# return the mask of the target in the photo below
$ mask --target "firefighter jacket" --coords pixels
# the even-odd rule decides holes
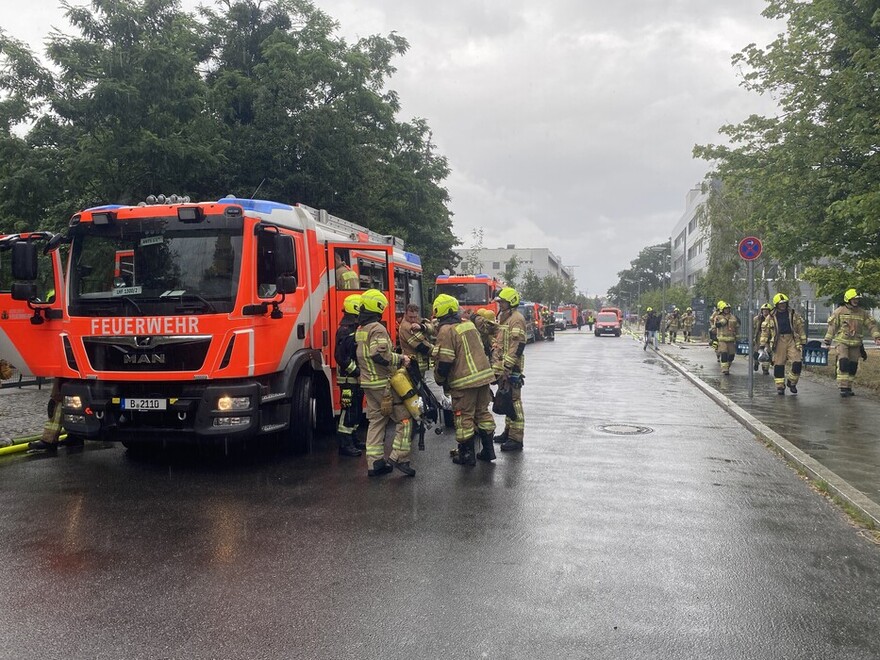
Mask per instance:
[[[357,384],[359,373],[356,356],[356,344],[355,335],[358,324],[358,315],[345,313],[337,331],[334,357],[337,365],[337,381],[340,385],[347,384]]]
[[[392,351],[392,342],[388,331],[380,321],[380,316],[376,314],[362,315],[358,318],[362,322],[355,335],[357,347],[356,351],[357,365],[360,370],[360,385],[365,389],[384,389],[389,382],[390,375],[403,364],[400,355]]]
[[[696,318],[694,312],[686,312],[681,318],[681,322],[683,330],[689,331],[693,328],[696,322]]]
[[[715,318],[715,325],[717,333],[717,340],[720,342],[735,342],[739,325],[739,320],[734,314],[728,314],[718,313]]]
[[[677,331],[679,329],[680,315],[678,312],[672,312],[667,318],[666,326],[667,330]]]
[[[479,315],[475,314],[470,319],[475,326],[480,336],[481,342],[487,357],[491,362],[496,343],[496,337],[498,333],[498,328],[497,324]]]
[[[524,368],[524,351],[526,343],[526,323],[522,314],[515,307],[501,313],[498,318],[500,336],[499,349],[494,357],[493,367],[497,373],[503,373],[507,375],[514,373],[522,373]]]
[[[766,318],[763,314],[763,312],[760,312],[752,319],[753,335],[754,340],[757,345],[764,345],[761,339],[761,334],[763,325]]]
[[[495,374],[486,355],[477,329],[471,321],[462,321],[455,313],[441,319],[437,339],[436,362],[434,372],[436,382],[452,390],[471,389],[491,384],[495,379]]]
[[[794,340],[797,349],[800,350],[807,341],[803,318],[795,311],[790,309],[783,313],[775,308],[762,323],[759,345],[769,347],[772,353],[775,348],[781,334],[791,334]],[[787,319],[783,314],[788,315]]]
[[[398,339],[402,353],[409,356],[418,364],[421,374],[424,375],[429,367],[429,359],[433,349],[433,345],[428,333],[427,328],[423,328],[421,324],[415,324],[411,323],[404,318],[399,325],[398,334]]]
[[[337,289],[346,290],[355,290],[359,288],[359,283],[357,274],[348,266],[343,263],[335,268],[336,278],[336,285]]]
[[[880,338],[880,331],[874,318],[864,309],[844,304],[837,308],[829,318],[827,330],[824,339],[826,343],[833,339],[840,344],[853,347],[861,345],[864,332],[866,327],[874,339]]]

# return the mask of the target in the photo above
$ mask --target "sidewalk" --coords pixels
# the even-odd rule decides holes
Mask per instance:
[[[857,376],[854,388],[856,397],[840,398],[835,381],[811,374],[806,366],[798,384],[798,394],[779,396],[776,392],[772,374],[765,376],[759,371],[754,373],[753,398],[748,397],[748,356],[737,356],[732,365],[730,375],[722,377],[714,352],[704,343],[678,344],[660,344],[659,353],[692,379],[698,379],[706,391],[722,406],[739,408],[743,413],[734,415],[754,432],[775,445],[787,454],[786,441],[796,449],[789,457],[811,472],[810,461],[796,456],[800,452],[817,462],[820,468],[813,476],[829,483],[832,490],[838,492],[878,522],[880,517],[880,443],[877,430],[880,426],[880,397],[869,389],[859,387]],[[861,493],[868,501],[858,502]]]
[[[34,385],[0,389],[0,439],[11,439],[40,434],[47,415],[47,407],[51,390],[51,383],[44,383],[41,389]]]

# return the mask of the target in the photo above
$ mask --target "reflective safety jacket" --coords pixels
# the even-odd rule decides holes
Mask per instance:
[[[479,333],[472,321],[462,321],[454,314],[449,322],[441,321],[438,331],[435,370],[434,368],[435,380],[438,384],[447,386],[451,390],[471,389],[490,384],[494,381],[495,375],[483,348]]]
[[[337,331],[334,357],[337,367],[337,380],[340,385],[347,384],[357,384],[359,375],[356,357],[356,342],[355,335],[358,324],[358,318],[356,314],[344,314]]]
[[[715,325],[717,333],[717,340],[720,342],[732,342],[736,341],[737,331],[739,327],[739,320],[734,314],[728,314],[718,313],[715,318]]]
[[[335,271],[336,275],[336,285],[337,289],[346,290],[355,290],[359,288],[359,281],[358,276],[350,267],[343,263],[336,267]]]
[[[488,359],[492,361],[493,351],[496,347],[496,338],[498,334],[498,327],[496,323],[476,314],[471,317],[472,324],[474,324],[480,336],[483,347]]]
[[[767,317],[764,316],[763,312],[759,311],[759,313],[752,319],[753,335],[754,340],[757,345],[764,345],[761,339],[761,335],[762,329],[764,322]]]
[[[526,343],[526,323],[522,314],[515,307],[500,313],[498,319],[500,338],[500,349],[494,357],[493,367],[498,374],[503,373],[507,375],[514,373],[522,373],[524,368],[524,351]]]
[[[774,350],[778,341],[780,334],[779,310],[774,309],[763,322],[759,341],[759,345],[769,347],[771,351]],[[786,313],[790,314],[790,322],[791,334],[798,349],[802,348],[807,339],[806,337],[804,320],[798,313],[793,310],[789,309]],[[782,326],[786,326],[783,321]]]
[[[694,312],[685,312],[681,319],[682,329],[689,331],[695,326],[696,318]]]
[[[377,319],[359,326],[355,334],[357,349],[356,353],[357,364],[360,371],[360,386],[366,389],[384,389],[389,382],[390,375],[402,364],[401,356],[393,352],[391,339],[387,330]]]
[[[874,339],[880,338],[880,331],[874,318],[863,308],[844,304],[836,309],[829,318],[827,331],[824,338],[826,342],[832,340],[847,346],[860,346],[866,327]]]
[[[433,349],[433,345],[427,332],[423,330],[421,325],[411,323],[404,318],[399,325],[398,334],[398,338],[401,350],[403,355],[407,355],[417,362],[423,376],[429,367],[429,358]],[[413,329],[414,324],[418,329]]]

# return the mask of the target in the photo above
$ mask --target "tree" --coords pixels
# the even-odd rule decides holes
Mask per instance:
[[[520,262],[517,255],[513,254],[511,258],[505,263],[502,277],[507,286],[517,288],[517,281],[519,274]]]
[[[876,291],[880,285],[871,275],[880,269],[880,128],[880,95],[876,84],[880,73],[880,5],[874,0],[816,0],[808,3],[797,0],[769,0],[764,16],[787,20],[787,31],[763,49],[751,44],[733,58],[735,65],[747,68],[744,85],[751,90],[772,95],[779,100],[780,113],[772,118],[753,116],[740,124],[723,126],[720,132],[727,136],[732,146],[708,145],[695,147],[695,155],[717,163],[712,176],[720,177],[729,193],[750,200],[750,226],[762,237],[767,255],[785,268],[803,264],[814,264],[806,275],[826,293],[839,286],[833,273],[847,268],[856,272],[855,280]]]
[[[471,246],[468,251],[467,256],[462,260],[461,265],[465,274],[479,274],[482,270],[481,252],[484,248],[484,244],[483,239],[484,235],[484,231],[482,227],[474,227],[471,232]]]
[[[542,281],[530,266],[525,272],[523,276],[519,291],[523,299],[536,302],[546,303],[546,296]]]

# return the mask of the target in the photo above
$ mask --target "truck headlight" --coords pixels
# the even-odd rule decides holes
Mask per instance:
[[[250,397],[238,397],[222,396],[218,398],[217,405],[217,409],[222,412],[246,410],[250,408]]]
[[[78,395],[65,395],[63,398],[63,407],[79,410],[83,409],[82,408],[82,398]]]

